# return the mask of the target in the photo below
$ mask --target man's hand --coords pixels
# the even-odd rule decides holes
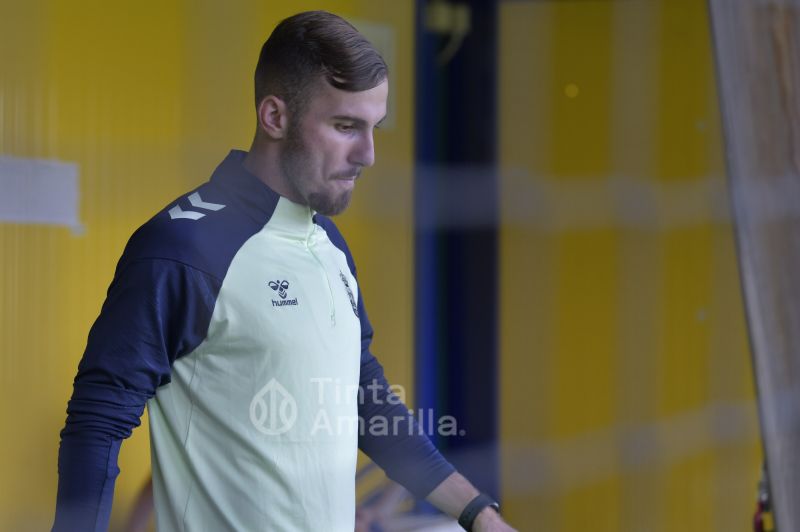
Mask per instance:
[[[475,532],[515,532],[517,531],[505,522],[497,511],[490,507],[487,507],[480,512],[476,517],[472,529]]]

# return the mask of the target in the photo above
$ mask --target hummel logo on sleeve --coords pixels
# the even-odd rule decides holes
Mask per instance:
[[[288,281],[284,280],[278,280],[276,281],[269,281],[268,286],[278,293],[280,300],[271,300],[273,306],[275,307],[291,305],[298,306],[298,302],[297,298],[291,299],[286,299],[288,295],[287,291],[289,287]]]
[[[198,192],[194,192],[187,197],[192,206],[201,209],[212,211],[219,211],[227,205],[208,202],[202,200]],[[179,204],[171,208],[168,212],[171,219],[186,219],[197,220],[205,216],[205,214],[200,212],[190,210],[184,211],[181,208]]]

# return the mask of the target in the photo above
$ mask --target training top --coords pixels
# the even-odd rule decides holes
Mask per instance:
[[[203,185],[169,204],[132,235],[118,264],[100,314],[91,329],[75,381],[60,444],[58,493],[54,531],[99,531],[108,529],[120,444],[139,423],[146,403],[149,415],[156,522],[158,531],[320,531],[353,531],[355,510],[355,476],[357,447],[417,497],[423,498],[455,470],[437,451],[408,410],[389,389],[381,365],[369,351],[373,334],[359,289],[354,262],[342,236],[331,220],[277,194],[243,167],[244,152],[232,151]]]

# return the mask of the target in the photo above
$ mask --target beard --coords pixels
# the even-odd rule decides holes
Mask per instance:
[[[293,190],[295,196],[301,198],[313,210],[325,216],[333,216],[342,213],[349,205],[352,195],[352,189],[339,191],[326,189],[327,181],[321,184],[314,184],[314,168],[308,163],[312,159],[311,151],[301,137],[298,127],[290,124],[280,162],[281,169],[289,185]],[[339,177],[345,177],[345,175],[335,175],[325,178],[329,180]]]

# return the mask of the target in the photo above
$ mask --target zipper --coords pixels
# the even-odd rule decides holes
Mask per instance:
[[[323,277],[326,283],[328,289],[329,309],[329,313],[332,327],[336,325],[335,307],[333,294],[333,290],[331,284],[330,279],[324,266],[318,255],[313,251],[313,246],[309,244],[311,238],[311,234],[305,239],[305,246],[306,248],[315,260],[320,268]]]

